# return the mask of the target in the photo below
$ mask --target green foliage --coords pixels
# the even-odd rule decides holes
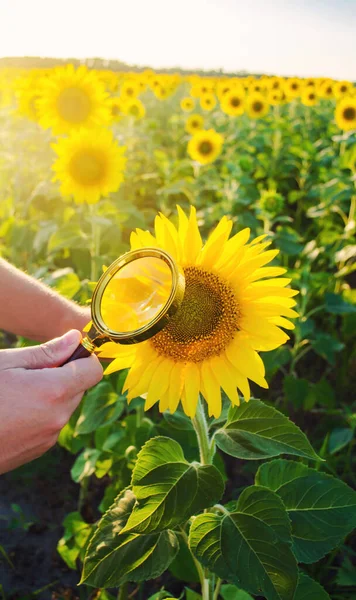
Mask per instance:
[[[311,469],[300,463],[283,460],[276,460],[265,464],[260,467],[256,476],[256,483],[269,488],[279,495],[284,504],[290,518],[292,527],[293,550],[299,562],[310,563],[317,561],[341,542],[346,535],[356,527],[356,493],[343,482],[322,472]]]
[[[276,494],[264,488],[254,486],[244,490],[239,498],[234,511],[223,510],[221,514],[205,513],[197,517],[193,522],[190,533],[190,545],[195,555],[204,565],[223,579],[235,584],[253,594],[257,594],[261,591],[269,600],[293,600],[298,578],[297,564],[291,549],[291,536],[289,520],[283,504]]]
[[[89,544],[85,558],[81,582],[96,587],[110,587],[117,586],[127,581],[142,581],[159,576],[169,565],[178,551],[178,539],[172,531],[163,531],[156,533],[144,535],[129,533],[123,531],[131,515],[136,502],[136,498],[132,490],[124,490],[119,496],[101,520]]]
[[[186,521],[189,517],[219,501],[224,491],[224,483],[218,470],[212,465],[201,465],[197,463],[190,463],[185,460],[182,449],[178,443],[166,437],[157,437],[148,441],[143,447],[138,456],[132,475],[132,488],[138,502],[133,509],[124,528],[124,532],[150,533],[174,527]]]
[[[215,441],[219,448],[231,456],[247,459],[260,459],[272,457],[282,454],[291,454],[315,460],[319,459],[306,437],[298,427],[282,414],[258,400],[254,399],[247,403],[243,403],[238,407],[231,409],[226,425],[215,433]]]
[[[77,559],[79,558],[83,561],[87,545],[93,528],[83,520],[79,512],[74,512],[67,515],[63,522],[64,530],[64,535],[59,541],[57,547],[58,552],[70,569],[77,569]]]

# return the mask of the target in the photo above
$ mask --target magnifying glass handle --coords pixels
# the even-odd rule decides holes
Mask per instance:
[[[73,353],[61,366],[63,366],[73,361],[81,358],[85,358],[91,356],[92,352],[86,348],[80,343],[76,349]]]

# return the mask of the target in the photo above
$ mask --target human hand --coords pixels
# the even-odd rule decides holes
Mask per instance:
[[[0,350],[0,474],[11,470],[40,456],[56,443],[60,431],[78,405],[85,390],[93,386],[102,379],[102,368],[96,356],[78,360],[59,367],[65,360],[69,358],[80,342],[81,337],[79,331],[73,330],[60,337],[39,346],[18,349]]]

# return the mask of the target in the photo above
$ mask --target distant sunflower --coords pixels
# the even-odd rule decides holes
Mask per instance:
[[[191,114],[187,119],[185,125],[185,129],[188,133],[192,135],[203,128],[204,124],[204,120],[202,116],[198,114]]]
[[[295,98],[299,96],[300,96],[301,91],[303,86],[302,87],[302,82],[300,79],[296,78],[290,78],[286,80],[285,81],[283,87],[285,93],[287,97],[291,98]]]
[[[121,120],[124,114],[123,109],[123,102],[121,98],[119,97],[112,97],[108,100],[108,104],[112,120],[117,121]]]
[[[204,165],[214,162],[219,155],[221,154],[223,142],[223,137],[213,129],[203,130],[196,132],[188,143],[188,153],[192,159]]]
[[[335,119],[337,124],[339,128],[345,131],[356,129],[356,97],[343,97],[339,102],[336,107],[335,112]]]
[[[333,82],[330,80],[324,80],[319,84],[318,89],[318,95],[323,98],[328,99],[330,99],[334,97],[334,89]]]
[[[200,105],[203,110],[208,112],[215,108],[217,102],[214,94],[209,92],[205,92],[200,98]]]
[[[126,115],[131,116],[138,120],[142,119],[145,115],[146,114],[146,110],[144,105],[138,98],[134,98],[130,100],[126,100],[123,104],[123,110]]]
[[[138,80],[130,79],[124,81],[123,82],[120,88],[120,96],[125,100],[129,99],[132,100],[136,98],[140,93],[141,92],[141,88],[140,84]]]
[[[306,106],[315,106],[318,102],[318,97],[315,89],[311,86],[307,86],[303,91],[301,97],[301,102]]]
[[[282,104],[286,102],[286,97],[283,91],[282,90],[277,88],[278,89],[271,89],[268,94],[267,97],[267,101],[270,105],[275,106],[281,105]]]
[[[108,97],[103,84],[94,73],[89,71],[85,66],[81,66],[76,70],[72,64],[54,70],[44,83],[41,92],[41,97],[37,102],[39,121],[43,128],[51,128],[55,134],[66,133],[84,127],[92,127],[107,123],[110,119],[110,113],[107,101]]]
[[[338,99],[344,97],[345,95],[349,95],[352,90],[353,86],[351,82],[347,81],[336,81],[333,86],[333,90],[334,96]]]
[[[221,103],[221,108],[223,112],[231,116],[235,116],[242,115],[244,111],[244,102],[245,94],[240,91],[242,90],[236,90],[232,89],[225,94],[222,98]]]
[[[193,98],[189,97],[185,97],[181,99],[180,103],[181,109],[185,112],[190,112],[194,109],[195,105],[195,102]]]
[[[286,272],[283,268],[266,266],[278,254],[278,250],[264,251],[270,242],[262,243],[263,235],[248,243],[250,229],[244,229],[229,239],[233,222],[223,217],[206,242],[202,242],[195,211],[192,206],[189,219],[178,206],[179,218],[178,228],[161,214],[155,218],[155,236],[138,228],[131,236],[131,248],[156,247],[167,250],[185,273],[186,286],[183,303],[166,327],[149,340],[133,346],[122,346],[111,343],[101,346],[99,353],[101,358],[114,358],[106,373],[128,368],[129,370],[123,389],[128,391],[128,401],[146,394],[145,409],[149,410],[157,401],[161,412],[168,410],[173,413],[181,402],[184,412],[192,418],[195,414],[200,392],[207,403],[210,416],[219,417],[222,408],[221,387],[235,406],[240,403],[237,387],[248,402],[250,395],[249,379],[266,389],[265,368],[258,352],[273,350],[286,342],[289,337],[281,328],[293,329],[294,325],[287,319],[299,316],[293,309],[297,292],[287,287],[291,280],[278,277]]]
[[[58,157],[52,168],[55,172],[54,180],[60,180],[62,194],[67,197],[73,196],[75,202],[79,204],[84,203],[93,204],[99,201],[100,197],[104,197],[118,189],[124,178],[124,171],[127,160],[124,156],[125,148],[118,145],[114,139],[112,133],[104,128],[99,130],[82,130],[72,133],[69,137],[61,139],[56,143],[52,145]]]
[[[255,93],[248,96],[246,100],[246,112],[250,118],[262,118],[268,114],[269,110],[269,105],[267,100],[261,93]]]

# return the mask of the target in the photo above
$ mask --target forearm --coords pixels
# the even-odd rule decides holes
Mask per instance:
[[[33,340],[42,342],[62,335],[71,328],[82,330],[90,318],[89,309],[81,307],[61,296],[53,290],[10,265],[0,258],[0,328],[12,333],[26,337]]]

